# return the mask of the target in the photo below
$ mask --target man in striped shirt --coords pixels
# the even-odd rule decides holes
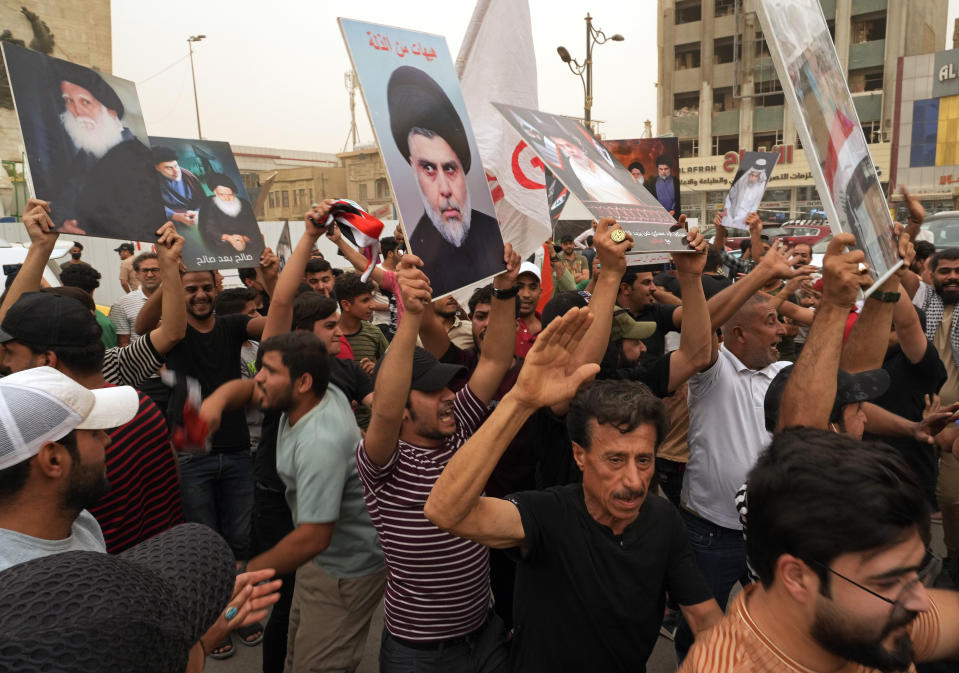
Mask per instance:
[[[415,256],[404,257],[398,276],[406,310],[376,376],[372,417],[366,436],[357,449],[357,469],[364,486],[366,505],[379,537],[389,571],[385,601],[385,628],[380,658],[381,672],[435,669],[453,672],[505,672],[507,664],[505,630],[501,621],[491,610],[488,551],[481,545],[444,532],[425,519],[423,507],[433,485],[452,456],[487,417],[487,406],[513,360],[515,329],[515,284],[520,258],[507,246],[503,256],[508,270],[495,277],[490,322],[480,359],[467,385],[454,395],[446,386],[461,367],[441,363],[415,344],[424,310],[432,299],[428,278],[418,269],[423,263]]]
[[[777,435],[748,476],[747,549],[750,564],[760,578],[737,595],[724,618],[694,644],[679,671],[683,673],[851,671],[864,672],[915,671],[914,662],[959,658],[959,593],[926,588],[941,570],[941,562],[928,548],[930,512],[917,479],[895,450],[880,442],[866,442],[824,430],[796,428]]]

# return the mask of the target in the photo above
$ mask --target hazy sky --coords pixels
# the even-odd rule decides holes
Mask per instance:
[[[186,37],[204,33],[208,38],[194,46],[198,97],[204,137],[240,144],[330,152],[342,151],[350,126],[348,96],[343,81],[350,62],[336,20],[340,16],[445,35],[455,60],[475,4],[469,0],[449,2],[362,0],[355,2],[320,0],[201,0],[167,0],[162,3],[146,3],[141,0],[113,0],[113,74],[136,82],[150,135],[196,137],[196,123]],[[656,0],[600,0],[589,3],[596,25],[608,34],[622,33],[626,41],[606,43],[594,51],[594,93],[593,118],[605,121],[600,130],[610,137],[635,137],[642,131],[644,119],[656,120]],[[540,107],[545,111],[582,116],[583,86],[556,54],[556,47],[563,44],[581,63],[585,56],[585,4],[552,0],[529,0],[537,62],[515,67],[537,69]],[[357,96],[357,120],[361,143],[373,140],[361,95]]]
[[[162,3],[146,3],[141,0],[113,0],[113,73],[136,82],[150,135],[196,137],[196,123],[186,37],[204,33],[207,39],[195,45],[196,79],[204,137],[244,145],[331,152],[342,152],[350,126],[348,97],[343,80],[350,62],[335,18],[340,16],[445,35],[455,60],[475,4],[469,0],[446,2],[418,0],[361,0],[353,2],[322,0],[168,0]],[[515,67],[537,69],[540,109],[555,113],[582,116],[583,86],[558,57],[556,47],[563,44],[581,63],[585,56],[585,11],[593,13],[594,25],[610,35],[619,31],[626,41],[610,42],[594,50],[594,119],[604,121],[599,130],[609,138],[638,137],[647,118],[656,124],[656,0],[596,0],[586,3],[563,0],[529,0],[536,62]],[[361,95],[357,96],[357,120],[361,143],[373,140]],[[950,0],[947,46],[951,46],[952,23],[959,10],[959,0]]]

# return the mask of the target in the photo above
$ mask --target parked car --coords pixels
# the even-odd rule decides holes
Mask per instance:
[[[726,246],[727,250],[739,250],[741,242],[750,239],[749,229],[727,228],[727,235]],[[789,234],[787,230],[778,226],[763,226],[762,236],[766,240],[771,241],[781,238],[788,238]]]
[[[932,236],[932,242],[938,250],[951,247],[959,247],[959,211],[942,211],[926,217],[922,227],[922,231],[929,231]]]
[[[805,243],[812,246],[825,237],[830,234],[830,227],[827,221],[819,219],[802,219],[788,221],[782,225],[791,244]]]
[[[8,275],[16,270],[25,261],[28,247],[22,244],[13,244],[0,237],[0,267],[4,284]],[[44,270],[43,277],[50,286],[59,286],[59,264],[54,261],[67,256],[72,245],[72,241],[60,241],[56,246]],[[0,287],[0,293],[4,289]]]

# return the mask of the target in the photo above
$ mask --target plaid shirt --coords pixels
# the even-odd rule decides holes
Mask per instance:
[[[723,250],[721,256],[723,264],[727,270],[727,275],[730,279],[735,280],[738,274],[747,274],[753,270],[758,263],[752,259],[744,259],[741,257],[736,257]]]

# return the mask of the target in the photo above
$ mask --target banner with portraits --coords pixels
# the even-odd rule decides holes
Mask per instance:
[[[626,170],[584,126],[574,119],[500,103],[494,103],[498,110],[514,127],[559,181],[577,197],[595,218],[612,217],[635,238],[633,254],[689,250],[685,240],[686,232],[643,185],[637,184]]]
[[[505,269],[503,250],[504,242],[454,66],[445,37],[340,18],[340,26],[353,63],[401,217],[410,251],[424,261],[424,271],[429,277],[435,298],[493,276]]]
[[[819,0],[758,0],[757,9],[764,36],[804,148],[829,221],[834,231],[851,232],[855,237],[857,246],[865,253],[872,277],[878,281],[892,273],[899,266],[898,247],[893,235],[893,222],[844,75]]]
[[[603,144],[609,151],[628,171],[633,181],[644,186],[669,213],[674,219],[678,219],[681,209],[679,154],[678,138],[648,138],[609,140],[604,140]]]
[[[50,202],[53,223],[59,232],[125,240],[155,241],[155,232],[164,222],[163,210],[153,171],[149,145],[135,83],[9,43],[2,42],[3,55],[25,148],[28,183],[31,196]]]
[[[150,137],[154,179],[160,191],[165,217],[173,222],[177,230],[185,239],[183,262],[190,271],[225,268],[240,268],[257,266],[265,246],[248,193],[242,180],[229,143],[216,141],[159,137]]]

